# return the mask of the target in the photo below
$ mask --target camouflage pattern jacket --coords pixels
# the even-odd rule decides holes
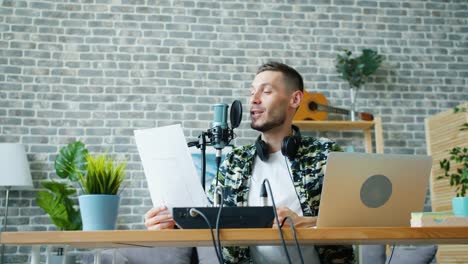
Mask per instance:
[[[295,158],[291,161],[291,171],[296,190],[300,198],[300,202],[304,216],[317,216],[319,207],[325,166],[328,153],[339,148],[334,142],[324,138],[320,138],[302,137],[302,143]],[[253,166],[256,154],[256,150],[253,144],[233,149],[226,157],[220,167],[218,175],[219,185],[223,186],[224,194],[224,206],[248,206],[248,195]],[[354,263],[354,258],[352,246],[315,246],[322,263]],[[249,247],[224,247],[223,252],[225,263],[230,263],[249,262],[250,258]],[[213,201],[213,196],[215,185],[215,179],[208,191],[208,196],[211,202]]]

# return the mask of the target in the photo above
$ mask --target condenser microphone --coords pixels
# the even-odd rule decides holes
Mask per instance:
[[[232,103],[230,115],[231,128],[228,127],[227,121],[227,117],[228,105],[222,103],[213,105],[214,115],[214,120],[212,126],[208,133],[210,136],[211,142],[213,146],[216,150],[216,159],[215,159],[218,170],[220,165],[222,154],[222,150],[225,146],[229,144],[234,137],[233,129],[238,127],[241,121],[242,115],[242,106],[240,100],[236,100]],[[218,183],[218,177],[216,177],[216,186]]]
[[[214,117],[211,130],[212,136],[212,142],[211,142],[213,146],[216,150],[220,150],[224,148],[229,142],[229,130],[227,122],[227,117],[228,105],[221,103],[213,106],[214,113]]]
[[[229,144],[234,137],[233,129],[239,127],[242,117],[242,106],[240,100],[235,100],[231,106],[230,117],[231,129],[228,125],[227,120],[228,105],[223,103],[216,104],[213,106],[214,116],[212,126],[209,130],[209,135],[211,143],[216,150],[222,150],[225,146]]]
[[[211,142],[213,146],[216,150],[216,163],[219,168],[221,160],[222,153],[222,149],[229,143],[230,137],[230,131],[227,122],[227,115],[228,105],[221,103],[213,105],[214,115],[214,119],[212,124],[212,128],[210,130],[211,138]]]

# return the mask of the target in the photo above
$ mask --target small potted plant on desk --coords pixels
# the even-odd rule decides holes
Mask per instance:
[[[456,186],[456,196],[452,200],[452,206],[453,212],[455,216],[468,217],[468,198],[466,195],[468,188],[468,148],[458,146],[453,148],[449,152],[451,158],[440,161],[440,167],[444,170],[444,175],[438,177],[438,179],[449,178],[451,186]],[[458,109],[457,106],[454,110],[454,113],[458,113],[467,112],[467,109],[463,107]],[[468,123],[464,123],[461,129],[459,130],[464,131],[468,130]],[[455,171],[450,169],[455,167]]]
[[[77,141],[67,145],[60,150],[55,162],[55,168],[58,176],[63,179],[67,179],[72,182],[77,182],[81,193],[78,198],[81,216],[82,229],[86,231],[93,230],[111,230],[115,229],[118,212],[119,202],[119,189],[125,177],[126,162],[115,162],[105,154],[103,155],[90,155],[82,142]],[[73,220],[78,222],[79,213],[73,215]],[[69,194],[75,194],[74,190]]]
[[[79,195],[79,202],[81,210],[81,214],[83,223],[83,230],[114,230],[116,224],[120,199],[119,192],[119,188],[125,177],[125,171],[126,163],[116,163],[105,154],[97,156],[86,155],[87,165],[87,171],[86,175],[79,175],[79,180],[83,189],[83,195]]]

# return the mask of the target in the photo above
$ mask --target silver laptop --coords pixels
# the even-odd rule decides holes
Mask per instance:
[[[317,227],[371,227],[410,226],[411,212],[419,212],[423,211],[426,194],[432,163],[431,156],[417,155],[375,154],[332,152],[328,157],[323,186],[317,222]]]

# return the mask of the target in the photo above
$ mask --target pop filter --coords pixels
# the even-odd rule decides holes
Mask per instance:
[[[232,104],[231,106],[230,115],[230,121],[232,128],[232,129],[236,128],[240,125],[242,117],[242,105],[240,101],[239,100],[235,100]]]

